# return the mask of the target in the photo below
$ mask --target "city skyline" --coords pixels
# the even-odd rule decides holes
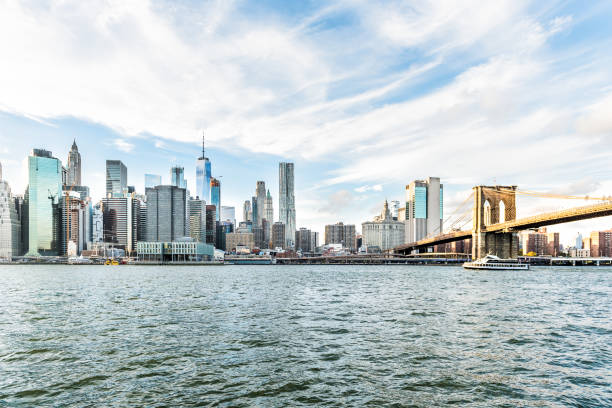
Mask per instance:
[[[156,2],[141,1],[122,8],[104,3],[87,9],[66,1],[61,7],[42,9],[25,3],[4,7],[0,12],[2,38],[13,39],[3,45],[5,63],[0,69],[0,159],[13,193],[21,193],[28,182],[23,160],[34,146],[50,150],[66,165],[67,149],[75,138],[82,158],[82,184],[90,186],[92,198],[101,197],[105,159],[123,161],[130,170],[130,184],[143,191],[144,173],[160,174],[166,180],[170,166],[182,165],[191,194],[195,195],[195,164],[204,128],[214,176],[223,176],[223,202],[239,209],[256,181],[264,179],[276,199],[276,162],[289,161],[296,163],[296,228],[306,227],[322,233],[326,224],[342,222],[359,225],[379,212],[384,199],[402,201],[406,183],[436,175],[445,183],[445,207],[452,210],[476,184],[516,184],[523,189],[600,197],[612,191],[612,174],[607,169],[612,128],[609,116],[612,98],[609,49],[611,5],[606,3],[505,1],[493,7],[474,2],[442,7],[424,2],[412,7],[391,1],[372,8],[359,3],[299,4],[287,9],[266,2],[252,5],[231,2],[219,9],[193,6],[170,10]],[[574,233],[608,228],[612,223],[603,219],[556,227],[566,243]],[[173,60],[194,62],[167,66],[140,49],[158,49]],[[141,23],[134,28],[141,42],[124,40],[121,28],[131,20]],[[555,208],[551,204],[535,201],[519,207],[527,213]],[[85,40],[103,44],[104,57],[90,55]],[[138,69],[117,73],[110,66],[134,66]],[[51,44],[62,44],[63,58],[52,52]],[[71,36],[65,24],[88,35]],[[41,65],[48,67],[45,77],[35,74]]]

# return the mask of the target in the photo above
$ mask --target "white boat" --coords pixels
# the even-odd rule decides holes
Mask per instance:
[[[494,255],[487,255],[485,257],[472,262],[467,262],[462,265],[465,269],[488,270],[529,270],[529,264],[525,263],[521,263],[515,259],[501,259]]]

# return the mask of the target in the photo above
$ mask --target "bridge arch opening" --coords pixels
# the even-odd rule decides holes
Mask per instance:
[[[502,200],[501,199],[498,206],[499,210],[499,218],[498,222],[500,223],[504,223],[506,220],[506,206],[504,201]]]
[[[487,200],[486,200],[483,207],[484,219],[484,225],[487,226],[491,225],[491,205],[489,201]]]

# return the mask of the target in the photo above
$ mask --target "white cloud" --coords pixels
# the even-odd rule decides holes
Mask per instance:
[[[134,149],[135,145],[129,142],[124,139],[114,139],[113,142],[114,147],[121,151],[127,153],[129,153]]]

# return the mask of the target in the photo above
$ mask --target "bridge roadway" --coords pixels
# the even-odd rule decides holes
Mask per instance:
[[[512,221],[490,225],[483,229],[483,232],[516,232],[528,229],[532,229],[552,225],[612,215],[612,201],[598,204],[545,213]],[[472,237],[473,230],[458,231],[445,234],[402,245],[392,249],[392,253],[409,253],[413,250],[426,248],[432,246],[463,240]]]

